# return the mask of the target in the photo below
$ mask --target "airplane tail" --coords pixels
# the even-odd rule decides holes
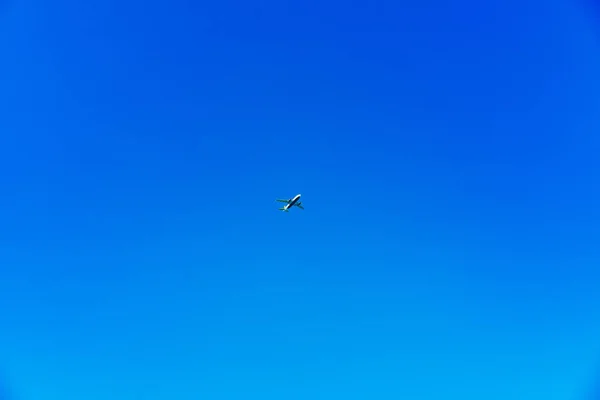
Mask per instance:
[[[282,211],[288,212],[288,210],[284,207],[278,209]]]

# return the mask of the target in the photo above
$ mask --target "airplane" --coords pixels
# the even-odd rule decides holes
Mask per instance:
[[[287,203],[284,207],[280,208],[278,209],[282,211],[288,212],[291,207],[295,206],[303,210],[304,210],[304,208],[299,200],[302,194],[298,194],[292,198],[287,200],[283,199],[276,199],[276,201],[281,202]]]

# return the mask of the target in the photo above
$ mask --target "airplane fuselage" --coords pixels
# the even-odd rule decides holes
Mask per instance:
[[[290,202],[283,208],[286,210],[287,210],[292,207],[297,203],[301,196],[300,193],[290,200]]]

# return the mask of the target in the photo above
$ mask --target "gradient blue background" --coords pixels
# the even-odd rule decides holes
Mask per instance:
[[[565,0],[433,0],[418,2],[211,2],[12,0],[0,4],[0,378],[7,391],[19,400],[360,399],[552,400],[585,398],[597,380],[600,364],[600,31],[590,7]],[[305,209],[282,214],[273,199],[302,193]]]

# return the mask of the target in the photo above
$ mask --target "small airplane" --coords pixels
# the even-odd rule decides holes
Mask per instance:
[[[304,208],[299,200],[301,196],[301,194],[297,194],[297,195],[290,199],[284,200],[286,199],[276,199],[276,201],[281,202],[287,203],[284,207],[280,208],[278,209],[282,211],[288,212],[291,207],[295,206],[303,210],[304,210]]]

